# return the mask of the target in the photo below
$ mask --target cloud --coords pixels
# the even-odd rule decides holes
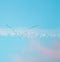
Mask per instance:
[[[60,44],[57,43],[54,47],[56,47],[56,49],[51,49],[42,47],[40,43],[37,42],[39,41],[37,41],[33,39],[34,40],[30,39],[31,44],[30,42],[30,48],[32,51],[35,50],[41,53],[43,54],[41,55],[45,55],[43,56],[48,57],[52,59],[60,59]]]
[[[47,57],[49,57],[55,59],[60,59],[60,50],[52,50],[45,48],[40,48],[39,46],[38,50],[42,52],[42,54],[46,56]]]
[[[12,62],[40,62],[41,60],[39,56],[39,58],[37,57],[31,57],[21,56],[17,54],[18,55],[14,55],[12,58]]]
[[[40,30],[28,29],[14,29],[14,30],[6,28],[6,29],[1,28],[0,31],[0,35],[8,34],[11,35],[15,36],[16,34],[16,36],[21,35],[29,37],[34,36],[32,37],[37,37],[38,35],[42,37],[47,37],[48,36],[53,37],[60,36],[60,31],[57,35],[55,31],[54,33],[51,29],[51,31],[46,30],[42,30],[38,29]]]
[[[23,58],[18,55],[14,55],[12,58],[12,62],[22,62],[23,60]]]

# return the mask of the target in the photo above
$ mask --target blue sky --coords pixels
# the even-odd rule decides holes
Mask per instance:
[[[50,30],[55,29],[60,29],[60,0],[0,0],[0,27],[3,28],[10,28],[6,25],[8,25],[15,29],[16,28],[27,28],[27,29],[34,26],[40,29],[49,29],[47,30],[52,29]],[[11,37],[11,36],[6,37],[2,36],[0,36],[0,62],[14,62],[17,60],[14,61],[15,58],[17,58],[23,57],[23,61],[24,60],[28,57],[33,57],[34,60],[35,56],[37,58],[39,57],[40,58],[48,61],[49,62],[50,59],[48,59],[44,57],[43,58],[43,54],[42,57],[40,52],[39,55],[37,51],[32,51],[32,53],[29,49],[29,45],[30,45],[28,41],[32,41],[32,38],[31,40],[24,37],[20,38],[16,36]],[[46,39],[43,38],[39,40],[43,41],[41,45],[49,47],[49,45],[46,45],[51,42],[49,41],[51,40],[54,42],[52,39],[52,38],[46,40]],[[43,43],[45,39],[46,42],[44,43]],[[57,40],[57,39],[60,40],[59,38],[55,39]],[[27,48],[25,51],[24,48]],[[12,58],[12,57],[14,57],[13,61]],[[52,59],[53,61],[50,62],[52,62],[55,60]],[[56,60],[58,62],[60,61],[58,60]],[[36,60],[40,61],[39,59]],[[40,39],[35,39],[38,40]],[[48,40],[49,42],[47,43]],[[38,41],[37,44],[38,46]],[[31,60],[33,61],[32,58]],[[52,45],[52,42],[51,43]],[[25,57],[26,55],[26,58]]]
[[[60,1],[58,0],[1,0],[0,3],[0,23],[1,25],[8,24],[12,26],[13,27],[28,27],[36,25],[40,25],[40,28],[49,28],[47,29],[52,28],[60,28]]]

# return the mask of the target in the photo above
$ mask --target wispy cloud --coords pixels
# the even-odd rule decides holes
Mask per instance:
[[[34,29],[30,30],[32,29],[28,30],[30,29],[24,30],[17,29],[19,30],[14,29],[16,30],[14,31],[10,29],[0,29],[0,35],[6,36],[7,35],[12,35],[10,36],[15,35],[13,36],[18,35],[16,36],[20,35],[28,37],[27,38],[30,42],[30,48],[31,50],[35,50],[42,53],[44,56],[49,57],[55,59],[60,59],[60,49],[59,48],[60,46],[57,46],[58,49],[56,50],[54,50],[47,48],[42,47],[40,43],[39,44],[37,40],[34,39],[38,37],[39,34],[41,37],[47,37],[45,36],[49,37],[48,36],[52,37],[59,36],[60,32],[58,34],[54,33],[52,31],[50,32],[49,30],[47,34],[46,32],[48,31],[36,30],[32,30]],[[52,33],[51,34],[51,32],[52,32]]]
[[[30,48],[31,50],[35,50],[41,53],[43,54],[41,55],[45,55],[43,56],[48,57],[52,59],[60,59],[60,44],[58,44],[53,46],[57,48],[55,49],[51,49],[43,47],[42,47],[40,43],[37,43],[39,42],[31,39],[30,38],[31,45],[30,43]]]
[[[12,62],[41,62],[43,61],[39,58],[41,57],[37,58],[39,57],[24,57],[17,54],[18,55],[14,55],[12,58]]]
[[[22,35],[28,37],[34,36],[33,37],[41,36],[39,37],[60,37],[60,31],[59,33],[57,29],[56,33],[54,29],[54,32],[53,30],[49,31],[50,30],[46,30],[36,29],[38,30],[30,29],[17,29],[17,28],[13,30],[11,29],[5,28],[7,29],[0,28],[0,35],[9,35],[13,36],[11,35],[16,36]]]

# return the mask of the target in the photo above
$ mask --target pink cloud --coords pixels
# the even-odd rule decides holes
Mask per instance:
[[[23,60],[23,58],[18,55],[14,55],[12,58],[12,62],[22,62]]]
[[[14,55],[12,58],[12,62],[35,62],[40,61],[40,58],[36,57],[24,57],[17,54],[18,55]]]
[[[43,52],[41,53],[47,57],[49,57],[55,59],[60,59],[60,50],[51,50],[46,48],[40,47],[38,47],[37,50],[41,52]]]
[[[31,51],[35,50],[42,53],[45,57],[48,57],[54,59],[60,59],[60,44],[57,43],[57,44],[53,46],[58,49],[51,49],[42,47],[40,43],[38,43],[38,41],[32,38],[29,39],[30,43],[30,49]]]

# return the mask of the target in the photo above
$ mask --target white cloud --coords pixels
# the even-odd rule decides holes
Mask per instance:
[[[56,31],[50,30],[52,31],[46,30],[38,30],[28,29],[24,30],[26,29],[22,30],[24,29],[14,29],[14,31],[10,29],[6,28],[8,29],[0,29],[0,35],[4,36],[8,35],[13,36],[19,36],[20,35],[28,37],[27,38],[31,37],[35,37],[35,38],[39,36],[42,37],[60,37],[60,31],[58,34],[57,32],[59,31],[54,32]]]

